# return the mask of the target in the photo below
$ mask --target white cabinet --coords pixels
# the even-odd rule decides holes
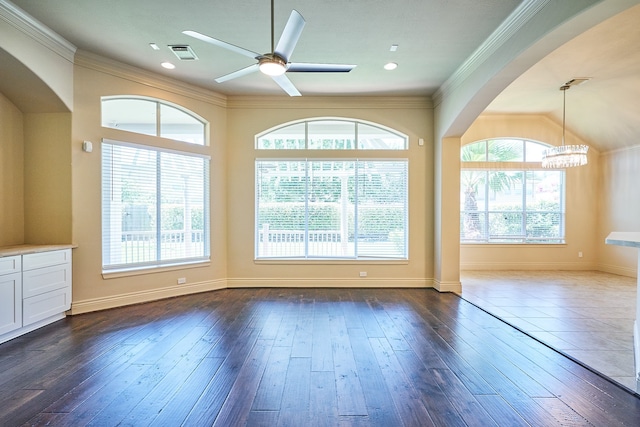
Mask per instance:
[[[11,339],[57,320],[64,318],[65,312],[71,308],[72,284],[72,278],[71,249],[64,249],[31,253],[14,256],[0,257],[0,343]]]
[[[22,275],[23,309],[23,326],[27,326],[69,310],[71,306],[71,249],[66,250],[45,252],[23,255]]]
[[[21,256],[8,257],[0,258],[0,336],[18,329],[22,326],[22,296],[21,273]]]

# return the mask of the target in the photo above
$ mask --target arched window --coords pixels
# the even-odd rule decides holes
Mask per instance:
[[[201,145],[205,145],[207,127],[205,121],[184,108],[155,99],[135,97],[108,97],[102,99],[102,126],[151,136],[156,138],[145,138],[143,145],[129,134],[118,134],[118,140],[102,138],[101,146],[102,178],[102,239],[103,273],[204,262],[210,260],[209,156],[203,154]],[[172,143],[170,148],[160,137],[190,144]]]
[[[206,145],[206,121],[192,112],[174,104],[152,98],[116,96],[118,97],[103,97],[101,102],[102,108],[102,126],[143,134],[167,138],[199,145]]]
[[[565,243],[565,237],[565,192],[564,187],[565,175],[564,171],[543,169],[541,165],[541,153],[549,145],[539,142],[514,138],[502,138],[478,141],[461,147],[460,232],[460,243]]]
[[[336,150],[403,150],[407,148],[408,139],[406,135],[378,124],[356,120],[349,120],[333,118],[319,118],[319,119],[300,121],[279,126],[268,130],[256,136],[256,149],[281,149],[292,150],[296,149],[325,150],[331,149]]]
[[[287,124],[271,129],[256,136],[256,149],[266,156],[255,160],[256,194],[255,259],[408,259],[408,159],[405,153],[397,152],[392,155],[389,150],[406,150],[408,138],[401,133],[380,125],[355,120],[322,118]],[[357,158],[352,154],[358,152]]]

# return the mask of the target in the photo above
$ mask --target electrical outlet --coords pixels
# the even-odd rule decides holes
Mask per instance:
[[[578,252],[578,257],[581,258],[583,257],[583,252],[581,251]]]
[[[186,282],[186,278],[182,277],[183,278],[178,278],[177,283],[180,284],[185,284]]]
[[[359,273],[360,277],[367,277],[367,272],[361,272]]]

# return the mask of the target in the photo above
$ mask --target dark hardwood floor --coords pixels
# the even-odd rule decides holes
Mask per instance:
[[[0,345],[0,426],[37,425],[66,426],[180,426],[279,426],[600,426],[640,426],[640,399],[452,294],[440,294],[434,290],[348,289],[242,289],[216,291],[71,317]]]

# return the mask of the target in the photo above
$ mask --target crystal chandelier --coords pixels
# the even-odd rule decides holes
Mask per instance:
[[[549,148],[542,152],[542,167],[547,168],[563,168],[587,165],[587,152],[589,147],[586,145],[565,145],[565,127],[566,105],[566,92],[571,86],[573,80],[560,87],[560,90],[563,91],[563,107],[562,130],[562,145]]]

